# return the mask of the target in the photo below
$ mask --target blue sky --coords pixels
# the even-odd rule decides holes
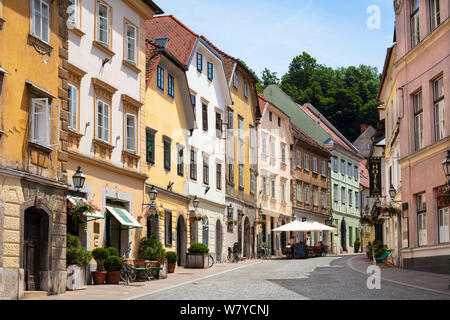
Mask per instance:
[[[387,48],[392,45],[394,25],[394,12],[391,0],[228,0],[154,0],[166,14],[172,14],[197,33],[205,36],[221,49],[233,56],[243,60],[260,76],[262,70],[266,67],[280,77],[287,72],[291,59],[305,51],[312,55],[320,63],[334,68],[344,66],[365,64],[377,67],[381,73]],[[380,10],[380,29],[369,30],[366,23],[371,15],[367,13],[368,6],[376,5]]]

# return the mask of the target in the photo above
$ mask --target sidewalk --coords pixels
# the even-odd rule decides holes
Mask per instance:
[[[450,283],[450,275],[440,274],[409,270],[394,267],[383,264],[377,264],[381,269],[381,276],[382,280],[391,282],[412,287],[450,295],[449,285]],[[373,264],[373,262],[367,258],[366,254],[359,254],[348,260],[349,267],[356,271],[367,275],[366,271],[368,266]]]
[[[73,291],[67,291],[63,294],[39,297],[23,300],[128,300],[145,294],[195,281],[204,278],[214,275],[227,272],[232,270],[249,266],[261,262],[261,260],[252,259],[252,260],[243,261],[238,263],[217,263],[208,269],[186,269],[182,267],[176,267],[175,273],[170,273],[166,279],[153,280],[142,282],[135,282],[128,285],[124,284],[114,285],[88,285],[86,289]]]

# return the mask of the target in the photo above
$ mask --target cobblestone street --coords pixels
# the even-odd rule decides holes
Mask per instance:
[[[381,289],[369,290],[366,284],[368,276],[356,271],[349,266],[349,261],[355,256],[345,256],[343,257],[325,257],[302,260],[270,260],[207,278],[183,285],[140,296],[134,299],[153,300],[179,299],[184,300],[240,300],[244,299],[257,300],[271,299],[276,300],[334,299],[352,300],[357,299],[388,299],[418,299],[423,300],[450,299],[450,294],[440,293],[385,281],[381,280]]]

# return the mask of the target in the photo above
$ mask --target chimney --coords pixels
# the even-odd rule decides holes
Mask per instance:
[[[365,131],[368,127],[368,125],[366,124],[362,124],[360,125],[361,135],[364,131],[365,133]]]

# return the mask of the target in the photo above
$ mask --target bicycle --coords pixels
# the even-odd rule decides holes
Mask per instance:
[[[259,247],[257,253],[258,260],[259,259],[264,259],[264,260],[269,258],[269,250],[267,246],[263,245],[264,246]]]
[[[212,255],[210,254],[209,253],[208,262],[208,268],[211,268],[212,267],[214,263],[214,259]]]
[[[239,253],[239,247],[237,243],[235,243],[233,247],[233,249],[230,247],[228,247],[228,254],[227,258],[230,263],[239,262],[240,258]]]
[[[134,282],[136,279],[136,270],[134,266],[125,262],[122,265],[122,267],[120,275],[121,280],[127,283],[127,285],[129,285],[131,280],[131,282]]]

